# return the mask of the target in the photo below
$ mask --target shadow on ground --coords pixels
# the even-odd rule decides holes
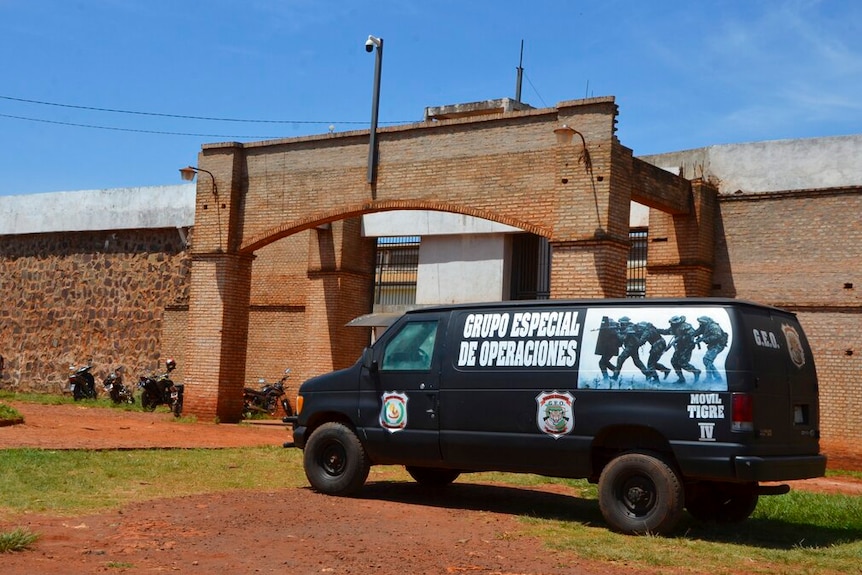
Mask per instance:
[[[430,488],[410,482],[394,481],[377,481],[368,483],[359,494],[360,499],[388,501],[405,504],[497,513],[550,521],[575,522],[585,526],[607,528],[596,499],[513,486],[459,483],[440,488]],[[816,548],[847,544],[862,540],[862,529],[855,528],[837,529],[808,524],[798,524],[772,518],[751,518],[739,524],[717,524],[697,521],[686,513],[671,537],[753,546],[780,550]],[[862,510],[862,498],[847,499]]]

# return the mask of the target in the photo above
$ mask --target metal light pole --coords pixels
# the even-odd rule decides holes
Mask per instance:
[[[376,46],[376,51],[373,96],[371,122],[369,144],[368,163],[367,180],[369,184],[374,184],[376,180],[377,150],[377,128],[378,118],[380,85],[383,51],[383,39],[370,35],[365,44],[366,52],[372,52]]]

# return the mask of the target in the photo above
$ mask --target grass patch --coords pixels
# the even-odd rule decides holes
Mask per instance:
[[[77,405],[92,408],[107,408],[125,411],[142,411],[140,400],[140,393],[134,393],[135,403],[129,404],[124,402],[117,404],[113,403],[108,394],[102,390],[101,386],[97,382],[97,389],[101,395],[95,399],[86,399],[76,400],[69,394],[60,395],[47,393],[24,393],[5,391],[0,390],[0,401],[15,401],[45,405]],[[166,405],[157,406],[155,411],[159,412],[170,413],[170,408]],[[188,422],[198,421],[192,416],[184,416],[178,419]]]
[[[100,451],[16,449],[0,450],[0,492],[15,495],[0,502],[0,517],[37,511],[66,516],[116,508],[128,502],[229,490],[248,489],[270,490],[305,485],[300,451],[275,446],[257,448],[223,449]]]
[[[527,533],[542,539],[550,549],[566,552],[574,557],[612,563],[620,566],[716,575],[747,573],[760,574],[789,573],[858,573],[862,555],[862,497],[794,491],[786,495],[761,497],[753,516],[740,524],[722,525],[700,523],[686,514],[673,535],[666,537],[630,537],[610,531],[604,522],[598,507],[596,487],[580,480],[548,479],[536,476],[484,473],[465,477],[462,481],[503,481],[512,485],[560,484],[571,488],[570,503],[563,497],[553,499],[545,505],[520,516]]]
[[[38,535],[33,533],[26,529],[20,528],[13,529],[15,530],[0,533],[0,553],[21,551],[27,548],[38,539]]]
[[[44,393],[20,393],[0,390],[0,400],[18,401],[46,405],[58,405],[75,403],[71,395],[67,395],[69,396]],[[94,401],[90,400],[86,403],[91,403]]]
[[[20,413],[15,409],[5,404],[0,403],[0,421],[15,421],[23,419]]]
[[[827,470],[826,475],[828,477],[846,477],[855,479],[862,480],[862,472],[858,471],[832,470]]]

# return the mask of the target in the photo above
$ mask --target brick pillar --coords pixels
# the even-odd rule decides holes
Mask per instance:
[[[620,152],[620,146],[613,144],[612,134],[615,105],[595,120],[606,127],[608,139],[593,142],[576,133],[571,142],[559,141],[555,151],[557,195],[563,199],[554,226],[553,236],[549,241],[551,248],[551,298],[602,298],[625,297],[627,276],[627,258],[630,242],[628,236],[631,195],[630,168],[626,165],[620,166],[620,154],[625,161],[627,149]],[[583,119],[575,117],[570,119],[570,125],[579,128]]]
[[[193,414],[203,421],[237,422],[242,418],[242,391],[244,387],[248,331],[251,274],[253,255],[212,253],[193,255],[186,355],[190,364],[186,370],[184,413]]]
[[[570,242],[551,242],[552,257],[551,266],[551,297],[556,299],[569,298],[609,298],[626,297],[626,266],[629,247],[625,242],[605,240],[585,240]]]
[[[189,305],[188,332],[186,342],[185,398],[184,413],[191,414],[204,421],[237,422],[242,416],[242,394],[245,378],[252,263],[254,255],[238,253],[243,201],[243,154],[240,145],[202,151],[199,157],[194,236],[191,256],[192,260]]]
[[[718,211],[717,188],[701,180],[693,180],[692,185],[692,208],[689,214],[673,215],[654,209],[649,210],[649,236],[646,287],[647,297],[687,297],[710,296],[714,263],[714,243],[716,218]]]
[[[370,341],[370,328],[345,327],[349,321],[372,310],[374,260],[374,239],[361,237],[361,221],[358,217],[346,220],[334,222],[327,228],[315,230],[310,235],[308,280],[306,307],[306,324],[308,332],[308,369],[310,374],[315,375],[346,367],[353,364]]]

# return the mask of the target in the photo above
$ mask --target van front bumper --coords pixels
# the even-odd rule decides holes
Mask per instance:
[[[307,427],[303,426],[299,426],[294,423],[293,436],[293,446],[304,450],[306,439]]]
[[[822,477],[825,473],[827,459],[825,455],[814,455],[810,456],[734,456],[733,463],[736,477],[741,480],[748,481],[779,481],[803,479]]]

